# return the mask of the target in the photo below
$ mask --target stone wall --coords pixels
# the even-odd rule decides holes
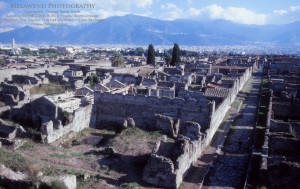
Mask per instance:
[[[144,169],[143,174],[143,179],[145,182],[166,188],[178,188],[190,167],[197,159],[201,155],[203,148],[202,136],[201,131],[200,133],[201,128],[199,124],[194,122],[186,122],[185,126],[175,143],[174,143],[166,149],[166,141],[158,141],[152,154]]]
[[[182,82],[174,82],[175,86],[175,96],[178,96],[179,91],[183,90],[187,90],[188,89],[188,85],[186,83]]]
[[[291,124],[287,122],[281,122],[274,120],[270,120],[270,127],[269,131],[272,132],[291,132]]]
[[[169,116],[165,116],[160,114],[157,114],[155,115],[156,119],[155,129],[164,131],[167,134],[175,138],[177,137],[179,130],[179,120],[174,119]]]
[[[173,162],[168,158],[155,154],[151,154],[151,156],[147,163],[147,165],[144,169],[143,176],[143,180],[151,184],[169,188],[176,188],[176,176]]]
[[[197,91],[193,92],[195,91],[189,91],[183,90],[179,92],[178,95],[179,98],[188,99],[200,99],[204,97],[204,94],[201,92]]]
[[[231,104],[230,99],[229,97],[228,97],[224,99],[216,109],[215,106],[214,100],[212,105],[214,108],[212,109],[212,113],[210,119],[211,119],[210,124],[206,131],[206,136],[207,138],[205,142],[206,146],[211,142],[211,140],[219,126],[222,122],[226,114],[229,109]]]
[[[136,75],[128,74],[124,74],[112,73],[112,81],[116,80],[123,83],[127,85],[132,84],[136,85],[140,85],[142,81],[142,77]]]
[[[24,126],[33,128],[41,131],[43,140],[47,143],[51,143],[55,141],[65,135],[73,131],[78,132],[90,126],[90,123],[92,111],[92,104],[85,104],[85,106],[77,107],[72,110],[70,109],[74,100],[68,101],[67,107],[60,107],[61,104],[56,104],[53,99],[48,96],[45,96],[38,98],[23,106],[17,107],[13,107],[10,112],[10,118],[14,121],[23,125]],[[76,105],[81,102],[79,98],[74,98]],[[59,96],[66,96],[70,94],[62,94],[54,97],[59,99]]]
[[[54,74],[50,74],[46,73],[46,76],[49,81],[53,83],[58,83],[62,85],[66,85],[69,81],[69,78],[62,76],[64,75]]]
[[[300,148],[299,150],[300,142],[300,141],[292,137],[287,134],[286,135],[282,135],[278,134],[279,135],[273,134],[272,134],[269,139],[269,154],[273,156],[286,156],[286,158],[288,158],[293,156],[296,157],[294,158],[299,157],[300,153]]]
[[[300,100],[296,98],[290,98],[284,94],[287,94],[285,93],[284,92],[280,98],[276,97],[273,98],[273,105],[272,109],[274,116],[275,119],[287,120],[290,119],[296,120],[300,120]]]
[[[78,108],[79,109],[74,110],[73,115],[73,119],[71,123],[67,125],[64,126],[60,125],[56,128],[55,129],[52,120],[43,124],[41,129],[43,138],[45,143],[51,143],[57,140],[63,136],[73,131],[78,132],[90,126],[90,121],[92,108],[92,104],[87,106]]]
[[[289,162],[279,162],[281,163],[276,163],[269,166],[268,169],[268,181],[269,185],[268,188],[291,188],[289,189],[299,188],[300,184],[299,175],[300,169],[300,165],[299,163]]]
[[[163,98],[103,93],[99,92],[95,93],[95,103],[92,120],[95,124],[96,128],[103,128],[110,125],[122,125],[128,117],[133,119],[137,127],[148,129],[160,129],[167,133],[176,137],[178,131],[178,136],[175,143],[169,144],[174,146],[167,149],[161,149],[166,147],[163,141],[158,142],[149,160],[144,169],[143,180],[149,183],[166,188],[178,188],[188,170],[201,154],[204,148],[210,143],[212,138],[222,121],[239,91],[241,90],[252,74],[252,68],[248,68],[242,75],[235,80],[233,86],[228,95],[217,107],[215,102],[210,100],[202,94],[198,94],[180,93],[180,95],[186,97],[186,100],[179,98]],[[178,129],[175,120],[178,120]]]
[[[22,84],[32,85],[36,85],[42,83],[42,82],[39,78],[35,76],[19,75],[12,75],[12,79],[13,83]]]
[[[282,188],[294,188],[288,183],[295,184],[290,182],[286,182],[286,177],[291,178],[299,174],[299,158],[300,152],[299,148],[300,142],[298,137],[300,131],[299,126],[300,124],[296,122],[287,121],[279,121],[271,119],[273,114],[274,114],[274,110],[279,111],[281,110],[278,107],[278,97],[273,97],[273,92],[274,91],[270,90],[268,95],[270,98],[267,115],[266,122],[266,129],[265,134],[264,143],[262,147],[262,155],[261,170],[267,170],[266,175],[268,178],[267,182],[269,187]],[[294,169],[291,173],[291,168],[292,170],[295,164],[298,169]]]
[[[295,122],[291,124],[291,132],[293,136],[299,140],[300,140],[300,122]]]
[[[48,184],[49,185],[51,185],[51,182],[56,181],[60,181],[64,183],[67,189],[76,189],[77,185],[76,181],[76,177],[75,175],[71,175],[67,174],[69,175],[55,176],[45,176],[41,178],[41,181]]]
[[[273,82],[272,80],[271,84],[271,88],[273,91],[274,96],[280,97],[281,95],[281,93],[284,89],[285,91],[285,89],[288,85],[287,83],[279,82]]]
[[[264,139],[264,143],[262,147],[262,154],[263,160],[261,164],[261,166],[267,165],[267,157],[269,153],[269,133],[271,125],[272,109],[273,103],[272,105],[273,94],[272,90],[270,90],[268,96],[269,94],[269,103],[267,113],[266,123],[266,127]]]
[[[95,107],[93,112],[96,116],[96,128],[103,128],[112,124],[123,124],[124,120],[128,117],[133,118],[135,122],[137,127],[152,129],[156,122],[155,114],[173,113],[179,119],[181,123],[188,121],[194,121],[204,126],[204,127],[208,127],[209,123],[210,111],[210,101],[205,98],[197,100],[185,100],[177,98],[173,99],[167,98],[147,97],[143,96],[125,95],[117,94],[103,93],[95,92]]]
[[[5,102],[5,105],[13,106],[16,105],[22,105],[28,102],[29,102],[29,91],[27,87],[26,86],[22,87],[15,85],[5,84],[7,83],[2,82],[1,85],[2,89],[0,92],[0,99]]]
[[[238,93],[244,86],[247,81],[248,81],[252,74],[252,69],[248,68],[245,73],[236,80],[227,97],[223,99],[223,101],[216,107],[215,103],[213,101],[213,107],[212,112],[210,118],[210,124],[206,132],[207,138],[205,142],[207,147],[207,145],[211,142],[211,140],[219,126],[222,122],[228,110],[230,109],[231,105],[234,101]]]
[[[19,189],[26,189],[31,187],[33,185],[28,181],[28,177],[27,175],[20,172],[15,172],[9,168],[5,167],[5,165],[0,164],[0,184],[1,188],[12,189],[18,188]]]
[[[34,68],[22,69],[11,68],[3,70],[0,70],[0,81],[2,81],[6,78],[7,78],[11,79],[12,75],[20,75],[35,76],[35,74],[40,73],[45,73],[46,69],[47,70],[52,73],[53,72],[57,72],[61,74],[64,73],[62,72],[70,67],[68,66],[57,66],[53,67],[38,67]]]

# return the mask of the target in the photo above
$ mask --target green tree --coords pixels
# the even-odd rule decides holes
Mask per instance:
[[[144,49],[141,47],[137,47],[135,50],[134,54],[137,56],[142,56],[144,53]]]
[[[22,47],[24,48],[20,48],[22,49],[22,54],[27,54],[28,55],[32,54],[31,50],[28,48]]]
[[[168,49],[170,50],[164,50],[164,55],[163,53],[165,63],[168,67],[169,66],[171,62],[172,58],[171,53],[172,53],[172,49]]]
[[[167,66],[169,66],[171,62],[172,58],[170,54],[165,54],[164,59],[165,62]]]
[[[1,57],[0,60],[0,64],[5,64],[5,62]]]
[[[88,81],[90,86],[92,86],[100,82],[98,76],[94,75],[92,75],[88,77]]]
[[[112,67],[123,67],[125,65],[124,60],[124,58],[122,54],[118,52],[115,52],[112,58],[111,59]]]
[[[152,65],[155,66],[155,52],[154,48],[152,44],[151,43],[148,47],[147,59],[147,63],[148,65]]]
[[[175,43],[173,47],[172,55],[172,59],[170,63],[171,66],[175,66],[177,62],[178,64],[180,61],[180,49],[177,43]]]

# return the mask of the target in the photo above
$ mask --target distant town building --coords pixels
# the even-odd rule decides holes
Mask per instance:
[[[14,38],[12,40],[12,44],[10,52],[11,55],[18,55],[22,54],[22,50],[20,48],[16,48],[16,46]]]
[[[63,54],[71,54],[75,53],[74,48],[72,47],[57,47],[57,49],[58,53]]]
[[[13,37],[12,42],[12,49],[16,48],[15,47],[15,41]]]

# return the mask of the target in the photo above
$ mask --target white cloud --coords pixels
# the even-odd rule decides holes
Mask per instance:
[[[153,13],[152,11],[148,11],[140,14],[141,13],[135,14],[133,15],[135,15],[147,17],[152,17]]]
[[[298,11],[300,10],[300,6],[291,6],[289,9],[293,12]]]
[[[273,11],[273,13],[269,15],[268,19],[268,23],[277,24],[285,24],[293,22],[298,21],[300,20],[300,6],[291,6],[286,10],[277,10]]]
[[[139,8],[145,8],[151,6],[153,2],[151,1],[153,0],[136,0],[134,1],[136,6]]]
[[[161,5],[162,14],[161,15],[161,19],[168,20],[172,20],[176,19],[181,18],[183,17],[182,10],[175,5],[176,4],[171,3],[168,3]]]
[[[1,33],[13,30],[14,29],[16,28],[14,28],[7,27],[6,29],[6,27],[2,28],[0,27],[0,33]]]
[[[164,10],[170,10],[178,8],[177,7],[175,4],[171,3],[167,3],[162,5],[161,4],[161,9]]]
[[[283,15],[288,13],[288,11],[284,10],[274,10],[273,13],[279,15]]]
[[[195,16],[199,16],[200,15],[202,11],[198,9],[192,8],[190,8],[188,12],[190,16],[194,17]]]
[[[24,26],[26,24],[19,22],[15,21],[11,21],[10,18],[14,18],[15,15],[17,15],[13,12],[9,12],[1,16],[0,21],[0,26],[1,30],[5,31],[6,29],[4,28],[16,28]]]
[[[205,18],[212,19],[223,19],[235,22],[246,24],[264,24],[266,23],[267,15],[263,14],[259,14],[247,9],[243,8],[234,7],[222,8],[222,7],[215,4],[208,6],[201,9],[189,8],[188,13],[191,17],[198,18],[202,18],[207,19]]]

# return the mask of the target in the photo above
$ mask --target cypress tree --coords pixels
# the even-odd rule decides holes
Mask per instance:
[[[172,55],[172,59],[170,63],[171,66],[174,66],[181,61],[180,58],[180,49],[177,43],[175,43],[173,48]]]
[[[155,66],[155,52],[154,48],[152,44],[151,43],[148,47],[147,60],[147,64]]]

